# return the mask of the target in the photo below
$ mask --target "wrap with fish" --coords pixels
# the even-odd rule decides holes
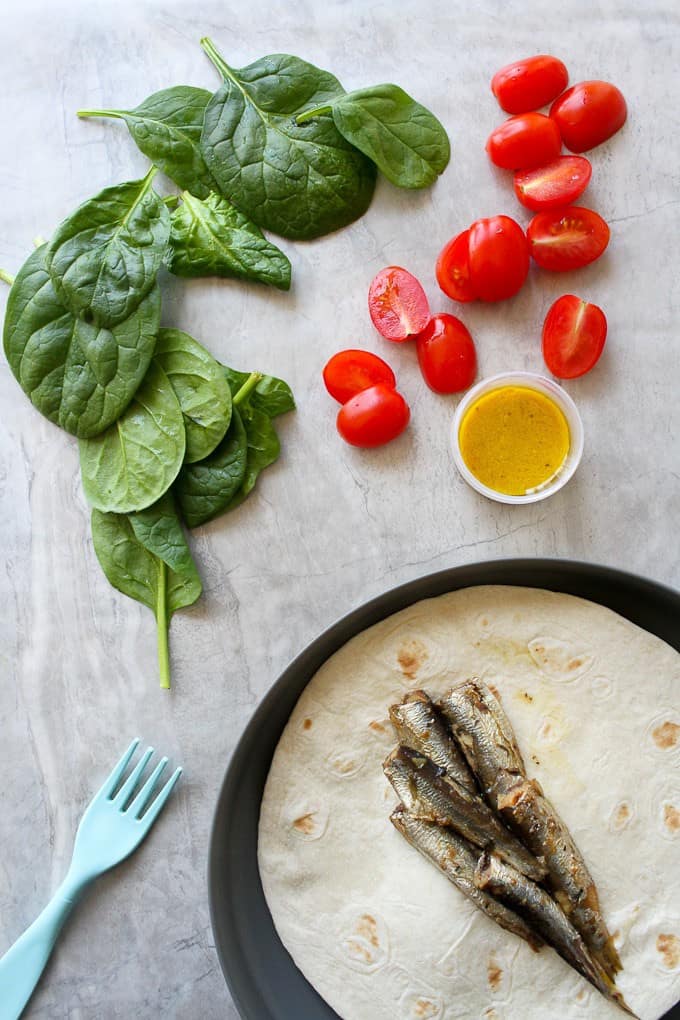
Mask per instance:
[[[323,665],[301,696],[277,747],[264,793],[260,822],[259,863],[266,897],[279,934],[299,968],[344,1020],[395,1020],[514,1017],[540,1020],[557,1008],[566,1019],[621,1017],[622,1013],[550,951],[534,952],[522,938],[497,926],[403,839],[388,819],[398,800],[381,770],[396,741],[389,708],[420,687],[439,699],[454,685],[476,674],[497,691],[521,748],[527,776],[544,786],[556,811],[571,831],[600,893],[600,907],[624,966],[616,981],[632,1008],[645,1020],[657,1020],[680,996],[680,716],[680,655],[664,643],[603,607],[566,595],[521,588],[479,587],[421,602],[358,635]]]

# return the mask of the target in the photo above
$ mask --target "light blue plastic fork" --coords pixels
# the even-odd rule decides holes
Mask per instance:
[[[137,787],[145,768],[154,752],[148,748],[130,775],[116,792],[119,783],[139,743],[135,739],[87,808],[77,830],[72,860],[67,875],[50,902],[35,921],[19,938],[0,961],[0,1020],[17,1020],[21,1015],[42,973],[62,926],[85,890],[93,880],[125,859],[139,846],[163,808],[182,772],[178,767],[145,813],[145,808],[153,795],[168,759],[163,757],[139,791]]]

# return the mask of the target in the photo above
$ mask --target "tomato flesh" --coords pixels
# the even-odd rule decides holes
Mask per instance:
[[[427,385],[434,391],[441,394],[448,394],[458,392],[469,387],[475,379],[477,363],[475,347],[471,335],[461,320],[448,313],[441,313],[433,316],[423,332],[417,338],[417,351],[420,368]]]
[[[607,140],[621,128],[627,118],[627,108],[625,98],[619,89],[611,83],[600,81],[586,81],[573,86],[556,99],[550,110],[550,116],[556,121],[565,146],[576,154],[593,148]]]
[[[527,113],[511,117],[493,131],[487,140],[486,149],[490,159],[497,167],[513,170],[538,166],[549,162],[557,158],[561,151],[562,141],[559,128],[555,120],[548,116],[538,113]]]
[[[368,302],[370,317],[375,327],[382,336],[390,341],[403,342],[418,334],[428,322],[430,314],[427,298],[419,281],[409,272],[401,267],[389,266],[379,272],[372,281],[369,289]]]
[[[469,230],[465,230],[449,241],[441,251],[436,264],[436,276],[439,286],[446,295],[456,301],[467,302],[474,300],[477,296],[472,287],[470,276],[468,252]]]
[[[379,383],[395,388],[396,381],[393,371],[385,361],[371,352],[355,349],[346,349],[332,356],[323,369],[323,378],[328,393],[342,404],[361,391]]]
[[[506,113],[519,114],[535,110],[553,101],[568,85],[568,70],[561,60],[551,55],[542,54],[511,63],[500,69],[491,80],[491,88],[501,107]]]
[[[554,271],[566,271],[583,267],[600,257],[608,245],[610,233],[607,223],[594,211],[582,207],[572,206],[566,209],[539,213],[533,217],[526,231],[532,257],[543,268]]]
[[[544,166],[528,170],[517,171],[514,175],[514,188],[516,196],[522,205],[534,211],[551,210],[571,205],[584,192],[591,178],[592,170],[590,162],[584,156],[564,155]]]
[[[522,229],[515,221],[503,215],[477,220],[471,225],[469,233],[469,257],[470,279],[477,297],[484,301],[492,302],[506,299],[517,293],[525,281],[529,267],[529,251],[526,238]]]
[[[600,308],[573,295],[562,295],[551,307],[544,322],[542,340],[543,355],[546,365],[552,374],[561,379],[572,379],[583,375],[592,369],[599,359],[604,347],[607,333],[607,319]]]
[[[382,445],[392,440],[402,433],[408,424],[410,417],[409,407],[402,395],[393,388],[382,384],[377,384],[362,391],[349,399],[339,410],[336,422],[338,432],[345,441],[351,445],[364,448],[370,448]]]

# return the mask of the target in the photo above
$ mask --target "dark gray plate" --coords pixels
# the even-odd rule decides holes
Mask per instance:
[[[217,951],[227,983],[243,1020],[338,1020],[338,1016],[303,977],[277,936],[264,896],[257,866],[257,831],[261,798],[274,750],[291,712],[303,689],[324,661],[356,634],[414,602],[466,587],[491,584],[537,587],[577,595],[605,605],[661,638],[680,651],[680,593],[645,579],[606,567],[561,560],[521,559],[492,561],[454,568],[419,578],[383,594],[350,613],[312,642],[287,668],[258,707],[233,754],[219,795],[211,836],[208,879],[211,917]],[[680,1003],[666,1015],[666,1020],[680,1020]]]

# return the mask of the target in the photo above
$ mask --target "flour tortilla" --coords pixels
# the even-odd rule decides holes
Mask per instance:
[[[302,973],[344,1020],[541,1020],[558,1014],[561,1020],[620,1020],[623,1015],[547,948],[537,955],[518,938],[496,927],[396,832],[387,818],[397,800],[380,765],[396,741],[386,711],[408,691],[419,687],[438,697],[456,682],[477,674],[499,692],[528,767],[567,823],[594,877],[607,923],[616,937],[624,968],[618,985],[641,1020],[656,1020],[680,998],[680,655],[663,642],[603,607],[572,596],[525,588],[487,586],[467,589],[415,604],[358,635],[327,661],[307,686],[288,722],[275,753],[262,801],[258,857],[265,895],[280,937]]]

